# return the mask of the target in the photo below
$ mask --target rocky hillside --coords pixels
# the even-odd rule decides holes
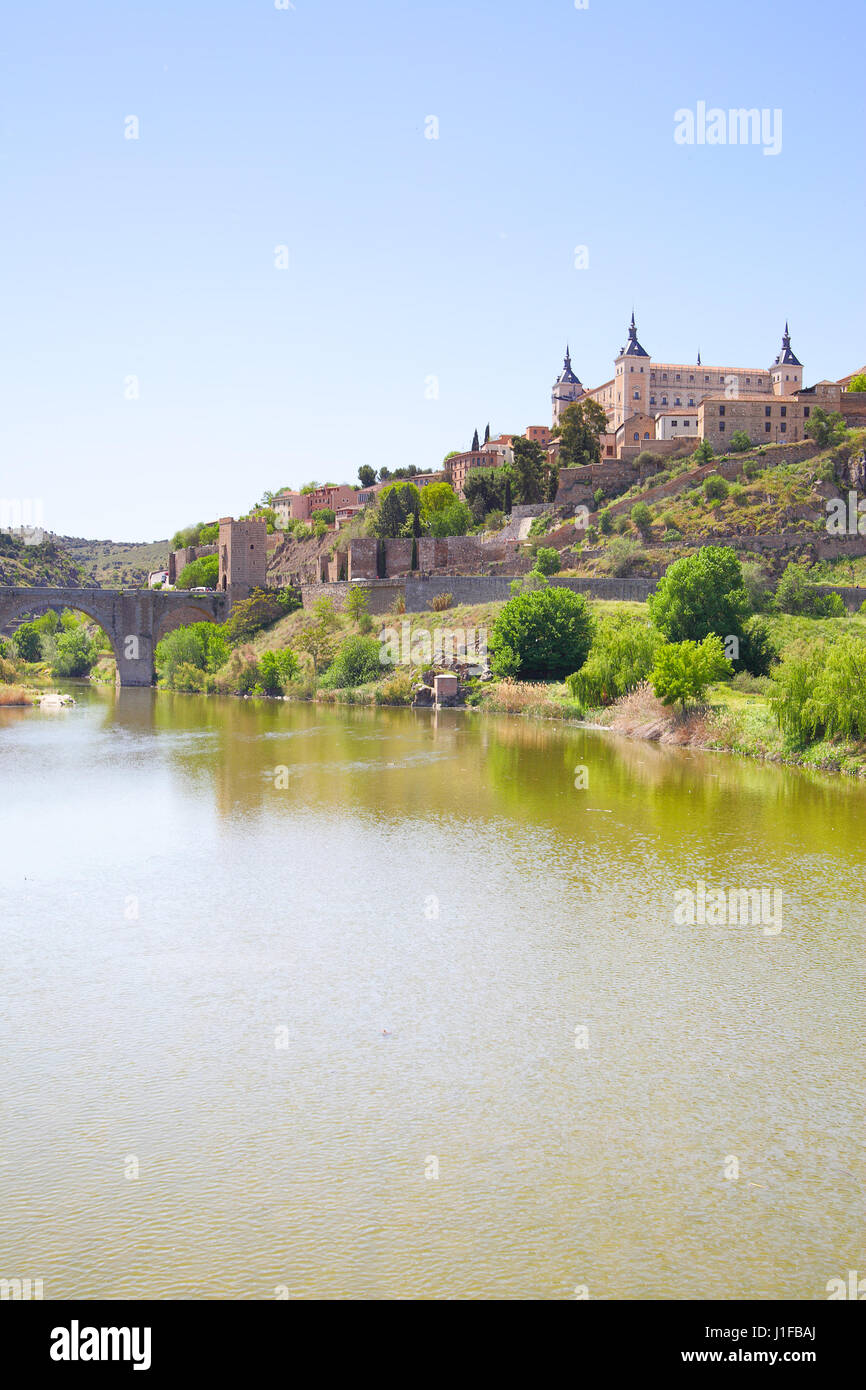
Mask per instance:
[[[169,547],[168,540],[151,543],[117,542],[106,540],[91,540],[74,537],[56,537],[57,541],[72,557],[87,576],[87,583],[109,588],[146,586],[149,573],[167,566]]]
[[[47,537],[41,545],[26,545],[23,540],[6,532],[0,532],[0,585],[23,586],[82,587],[91,582],[77,562],[64,546],[55,538]]]

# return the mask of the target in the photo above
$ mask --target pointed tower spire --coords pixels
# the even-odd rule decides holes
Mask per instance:
[[[701,360],[701,356],[700,349],[698,350],[697,359],[697,364],[698,366],[702,365]]]

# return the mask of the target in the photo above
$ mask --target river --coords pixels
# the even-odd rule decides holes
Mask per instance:
[[[847,780],[629,741],[595,731],[467,713],[295,705],[77,686],[75,708],[56,712],[0,710],[0,931],[2,937],[0,1277],[43,1278],[45,1298],[357,1297],[466,1298],[826,1298],[827,1280],[866,1268],[863,1246],[864,788]],[[742,925],[678,922],[674,896],[700,884],[781,894],[775,918]]]

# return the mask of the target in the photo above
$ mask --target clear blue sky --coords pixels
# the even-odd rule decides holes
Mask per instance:
[[[864,169],[862,61],[866,24],[862,0],[774,5],[593,0],[581,11],[569,0],[436,0],[299,0],[283,11],[267,0],[93,0],[80,6],[50,0],[6,11],[2,44],[0,171],[3,189],[0,497],[43,499],[46,526],[61,533],[151,541],[191,521],[244,511],[267,487],[356,478],[359,464],[437,466],[448,449],[468,447],[474,426],[513,431],[549,421],[550,388],[569,338],[576,371],[587,385],[608,379],[633,303],[643,344],[656,358],[768,366],[787,317],[807,381],[839,376],[864,364]],[[751,146],[676,145],[673,112],[697,106],[782,108],[784,141],[778,157]],[[575,245],[589,246],[589,269],[574,269]],[[140,139],[123,138],[127,116],[139,117]],[[277,245],[289,247],[289,270],[274,268]],[[128,376],[139,378],[140,399],[123,399]],[[425,139],[425,118],[438,117],[439,140]],[[424,399],[427,377],[438,377],[439,399]]]

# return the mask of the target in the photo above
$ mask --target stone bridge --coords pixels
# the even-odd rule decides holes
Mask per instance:
[[[150,686],[154,679],[154,651],[157,643],[166,633],[179,626],[202,621],[225,622],[231,607],[231,592],[195,594],[190,591],[112,590],[96,588],[0,587],[0,633],[28,615],[67,608],[81,611],[104,629],[110,640],[117,663],[118,683],[123,686]]]

